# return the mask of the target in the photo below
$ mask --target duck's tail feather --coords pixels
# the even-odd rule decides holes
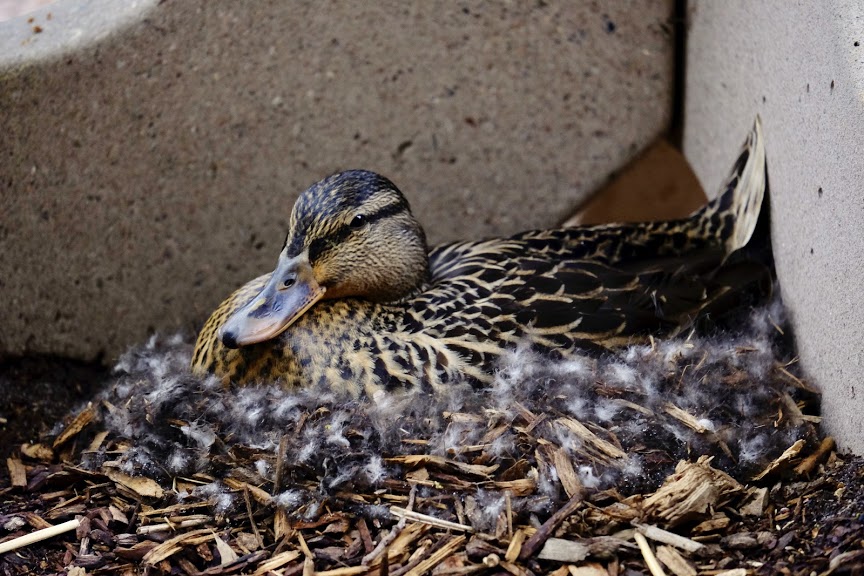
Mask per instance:
[[[765,193],[767,185],[767,171],[763,136],[760,117],[757,116],[738,157],[719,195],[713,200],[694,214],[701,222],[705,232],[723,239],[728,254],[747,245],[757,227],[762,210],[767,208],[764,204]]]

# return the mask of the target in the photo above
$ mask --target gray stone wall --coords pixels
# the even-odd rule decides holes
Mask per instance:
[[[269,269],[275,261],[293,200],[305,186],[338,169],[361,167],[384,172],[404,190],[433,242],[501,234],[554,224],[669,126],[672,70],[671,0],[592,2],[302,2],[203,0],[129,2],[62,0],[32,15],[0,24],[0,344],[0,353],[47,353],[109,360],[153,331],[194,330],[225,295],[242,282]]]

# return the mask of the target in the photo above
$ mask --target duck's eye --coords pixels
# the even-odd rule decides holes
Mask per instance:
[[[358,214],[353,218],[349,224],[351,228],[357,228],[362,227],[367,221],[366,215]]]

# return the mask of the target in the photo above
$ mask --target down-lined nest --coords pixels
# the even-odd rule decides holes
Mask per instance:
[[[311,573],[314,568],[336,574],[472,573],[501,570],[515,574],[544,573],[595,558],[641,558],[630,538],[675,538],[660,528],[716,523],[715,530],[729,525],[730,517],[720,509],[735,505],[738,516],[761,515],[768,505],[767,490],[743,485],[775,479],[795,463],[809,473],[832,446],[825,441],[817,449],[818,396],[794,374],[779,301],[755,310],[736,334],[693,335],[636,346],[599,358],[587,356],[556,363],[517,349],[500,365],[493,387],[480,391],[457,386],[445,398],[414,394],[357,399],[339,397],[325,389],[285,390],[274,384],[228,389],[215,378],[197,379],[187,371],[192,346],[182,338],[156,339],[122,357],[106,390],[44,444],[22,446],[22,457],[9,459],[13,486],[27,489],[0,508],[0,525],[17,535],[24,524],[84,515],[78,524],[79,545],[65,552],[64,562],[108,573],[140,564],[167,571]],[[682,538],[661,549],[670,563],[712,558],[703,543]]]
[[[501,363],[493,387],[479,391],[455,385],[446,397],[423,394],[387,395],[357,400],[335,395],[323,387],[288,391],[274,384],[227,389],[215,378],[200,380],[188,374],[190,346],[179,337],[164,341],[153,337],[146,347],[128,353],[118,362],[116,382],[102,395],[98,414],[110,436],[84,459],[84,465],[95,469],[109,461],[126,474],[147,476],[163,483],[202,472],[221,478],[256,457],[244,480],[273,489],[280,442],[284,449],[282,476],[285,489],[276,498],[293,516],[310,515],[340,491],[372,491],[419,468],[468,474],[480,483],[481,494],[495,501],[505,489],[514,493],[518,510],[543,512],[566,500],[577,484],[594,491],[614,487],[629,493],[656,488],[679,460],[701,455],[715,456],[714,465],[738,478],[748,479],[797,440],[815,441],[814,418],[801,413],[799,402],[814,402],[814,394],[785,367],[789,359],[776,357],[782,345],[782,308],[777,304],[754,311],[741,334],[700,338],[693,335],[628,349],[598,359],[586,356],[555,363],[518,349]]]

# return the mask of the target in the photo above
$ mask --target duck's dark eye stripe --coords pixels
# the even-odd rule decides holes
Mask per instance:
[[[402,202],[386,205],[377,211],[364,215],[364,223],[368,225],[384,218],[390,217],[400,213],[407,209],[407,203]],[[340,227],[329,236],[335,243],[343,240],[349,236],[356,228],[349,223]]]
[[[310,262],[314,262],[322,253],[348,238],[357,228],[348,223],[339,227],[329,234],[321,238],[318,238],[312,241],[309,246],[309,256]],[[389,204],[372,213],[364,214],[365,222],[366,226],[384,218],[390,217],[408,210],[408,204],[403,200],[392,204]]]
[[[377,211],[365,215],[365,221],[368,225],[383,218],[393,216],[407,210],[408,206],[406,202],[403,200],[383,207]]]

